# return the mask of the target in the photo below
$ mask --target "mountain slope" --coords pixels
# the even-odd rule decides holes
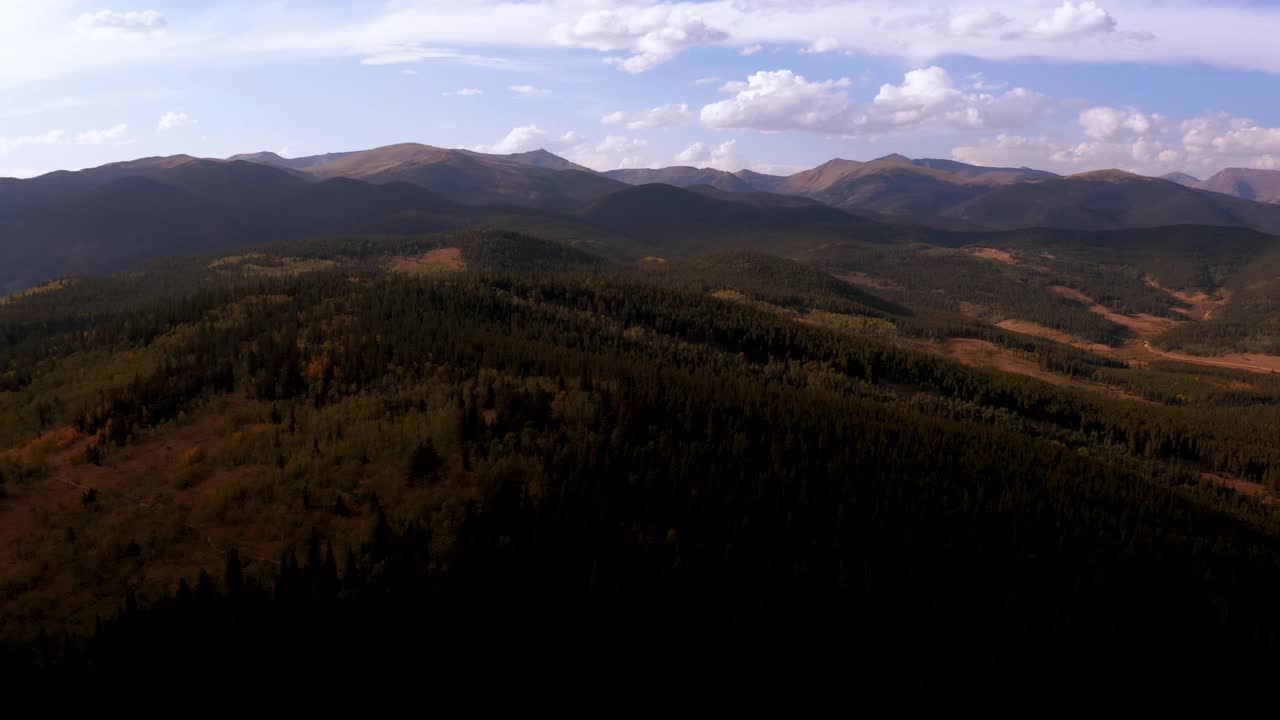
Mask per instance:
[[[1053,180],[1016,184],[988,190],[967,201],[943,210],[942,214],[995,228],[1048,227],[1097,230],[1151,227],[1186,224],[1248,227],[1270,233],[1280,233],[1280,207],[1258,203],[1188,188],[1170,181],[1114,171],[1102,171]]]
[[[785,253],[787,249],[806,248],[822,243],[849,240],[882,241],[896,235],[895,231],[881,224],[818,204],[797,206],[771,201],[748,203],[727,200],[705,192],[694,192],[663,184],[649,184],[631,188],[606,196],[577,215],[581,219],[666,254],[686,255],[731,248],[769,248],[772,252]]]
[[[731,192],[751,192],[759,189],[746,180],[733,174],[712,168],[697,168],[685,166],[675,166],[658,169],[623,169],[604,172],[605,176],[633,185],[641,185],[653,183],[661,183],[683,188],[699,185],[704,185]]]
[[[1159,177],[1166,180],[1188,187],[1195,188],[1199,186],[1202,181],[1186,173],[1178,172],[1173,172]]]
[[[545,151],[536,151],[509,156],[495,155],[407,143],[354,152],[286,161],[317,179],[348,178],[377,184],[404,182],[415,184],[463,204],[515,204],[552,210],[569,210],[625,186],[621,183],[611,180]],[[260,157],[264,162],[275,163],[272,157]]]
[[[1230,195],[1244,199],[1267,203],[1280,203],[1280,171],[1240,168],[1228,168],[1197,184],[1199,189]]]

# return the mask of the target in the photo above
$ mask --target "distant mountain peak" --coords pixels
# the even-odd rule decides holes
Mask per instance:
[[[572,170],[584,172],[592,172],[589,168],[572,162],[545,149],[540,148],[535,150],[522,153],[517,153],[506,156],[511,160],[522,164],[554,170]]]
[[[1184,172],[1173,172],[1160,176],[1160,179],[1167,180],[1182,185],[1190,187],[1196,187],[1201,181],[1197,178]]]
[[[236,154],[226,159],[229,161],[266,162],[281,162],[286,161],[284,157],[274,152],[268,151],[258,151],[260,152]]]
[[[1152,178],[1117,169],[1103,169],[1066,176],[1068,180],[1074,180],[1099,181],[1106,182],[1137,181],[1150,181]]]

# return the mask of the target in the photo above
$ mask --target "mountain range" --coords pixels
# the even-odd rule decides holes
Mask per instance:
[[[778,250],[854,236],[886,241],[939,230],[978,232],[1042,227],[1092,231],[1191,225],[1242,227],[1280,235],[1280,171],[1227,170],[1203,182],[1185,174],[1155,179],[1112,170],[1067,176],[1026,168],[981,167],[952,161],[892,155],[867,162],[837,159],[789,176],[688,167],[595,172],[544,150],[504,155],[402,143],[369,150],[293,158],[263,152],[213,160],[183,155],[139,159],[73,172],[60,171],[29,179],[0,179],[0,292],[13,292],[68,273],[117,271],[156,256],[210,252],[280,239],[357,233],[421,233],[459,227],[480,226],[527,230],[574,243],[587,243],[620,255],[685,254],[734,246]]]
[[[1280,171],[1273,170],[1242,168],[1228,168],[1203,181],[1181,172],[1164,176],[1164,178],[1194,188],[1266,203],[1280,203]]]

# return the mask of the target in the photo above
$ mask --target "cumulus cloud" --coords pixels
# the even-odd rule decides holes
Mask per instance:
[[[599,170],[606,170],[647,165],[641,154],[648,149],[648,142],[642,139],[611,135],[598,143],[579,142],[564,150],[565,156],[576,163]]]
[[[519,95],[532,97],[543,96],[547,96],[552,94],[550,90],[540,88],[528,84],[510,85],[510,91]]]
[[[822,81],[811,81],[789,70],[755,72],[744,82],[730,82],[723,87],[732,97],[703,107],[699,116],[704,127],[719,129],[736,128],[768,131],[803,130],[837,133],[846,132],[850,127],[850,101],[846,90],[852,83],[846,78]]]
[[[678,164],[699,167],[708,167],[723,170],[736,170],[741,166],[736,153],[736,140],[729,140],[711,147],[701,142],[696,142],[687,147],[675,156],[675,160]]]
[[[1202,176],[1233,166],[1271,169],[1280,164],[1280,128],[1265,127],[1253,119],[1221,114],[1209,114],[1175,122],[1160,115],[1134,109],[1101,106],[1086,109],[1079,114],[1079,137],[1031,137],[1003,134],[954,148],[952,154],[955,159],[976,164],[1027,165],[1065,172],[1071,172],[1112,167],[1152,175],[1184,170]]]
[[[744,57],[748,57],[756,55],[764,49],[763,45],[759,44],[752,44],[739,49],[738,54]]]
[[[184,112],[179,112],[169,111],[162,115],[157,124],[157,130],[162,131],[166,131],[190,125],[197,122]]]
[[[1243,163],[1259,168],[1274,165],[1273,155],[1280,155],[1280,128],[1264,127],[1251,118],[1234,117],[1223,113],[1194,118],[1184,121],[1179,127],[1182,145],[1193,159],[1212,157],[1224,157],[1241,159]]]
[[[548,144],[549,134],[536,125],[528,125],[514,128],[502,139],[496,143],[489,145],[479,145],[474,147],[475,151],[484,153],[497,154],[510,154],[524,152],[544,148]]]
[[[611,57],[607,61],[630,73],[644,72],[670,60],[687,48],[721,42],[728,38],[727,32],[710,26],[692,7],[665,4],[656,4],[647,6],[625,6],[614,9],[588,12],[573,23],[563,23],[553,27],[552,36],[561,45],[586,48],[604,52],[625,51],[631,54],[625,57]]]
[[[884,84],[870,106],[857,120],[858,125],[870,129],[890,129],[931,124],[963,128],[1011,128],[1029,124],[1048,110],[1050,103],[1046,96],[1021,88],[1015,88],[1000,95],[965,92],[957,88],[946,69],[936,66],[907,72],[900,85]]]
[[[670,104],[630,113],[620,111],[608,114],[601,119],[601,123],[622,125],[631,130],[642,130],[685,125],[693,119],[694,114],[685,103],[679,104]]]
[[[1109,13],[1092,0],[1087,0],[1077,3],[1070,0],[1065,0],[1052,14],[1036,22],[1031,29],[1032,35],[1051,40],[1066,40],[1106,34],[1114,32],[1117,25],[1116,19]]]
[[[474,146],[474,151],[493,154],[511,154],[543,149],[559,154],[573,162],[598,170],[606,170],[645,165],[640,153],[648,147],[647,140],[611,135],[598,142],[593,142],[570,130],[556,136],[535,125],[515,127],[503,138],[494,144]]]
[[[443,96],[470,97],[484,95],[483,90],[475,88],[464,88],[453,91],[447,91],[442,93]]]
[[[755,72],[745,83],[728,83],[723,89],[734,97],[703,107],[701,114],[702,125],[712,128],[735,128],[768,131],[803,130],[845,135],[885,132],[923,126],[935,126],[965,128],[1012,128],[1028,124],[1049,110],[1052,104],[1045,96],[1022,88],[1015,88],[1000,95],[964,91],[956,87],[945,69],[934,66],[908,72],[901,84],[884,84],[870,104],[861,108],[853,107],[846,90],[852,83],[847,79],[812,82],[788,70]]]
[[[167,26],[167,19],[161,14],[153,10],[120,12],[109,10],[103,10],[98,12],[81,14],[77,22],[80,27],[90,30],[137,34],[148,34],[162,32]]]
[[[741,164],[737,155],[737,140],[728,140],[715,145],[708,146],[705,142],[696,142],[676,154],[676,163],[683,165],[691,165],[696,168],[715,168],[719,170],[735,170],[741,168]]]
[[[1108,141],[1120,139],[1130,139],[1146,136],[1164,122],[1160,115],[1149,115],[1130,108],[1117,108],[1101,106],[1087,109],[1080,114],[1079,121],[1085,135],[1093,140]]]
[[[123,139],[128,130],[128,125],[122,123],[105,129],[84,131],[76,135],[75,140],[75,144],[88,145],[92,145],[103,144],[111,142],[117,142]]]

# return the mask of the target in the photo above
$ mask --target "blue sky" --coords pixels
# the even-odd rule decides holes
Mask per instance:
[[[893,152],[998,165],[1028,165],[1066,173],[1113,167],[1154,174],[1181,169],[1203,177],[1229,165],[1280,169],[1280,57],[1266,28],[1280,28],[1280,3],[1176,0],[1013,0],[954,3],[907,0],[724,0],[674,3],[631,0],[400,0],[389,2],[114,0],[110,2],[0,0],[0,176],[25,176],[143,156],[182,153],[215,157],[266,149],[293,156],[412,142],[506,153],[543,147],[595,168],[680,164],[787,172],[835,158],[869,159]]]

